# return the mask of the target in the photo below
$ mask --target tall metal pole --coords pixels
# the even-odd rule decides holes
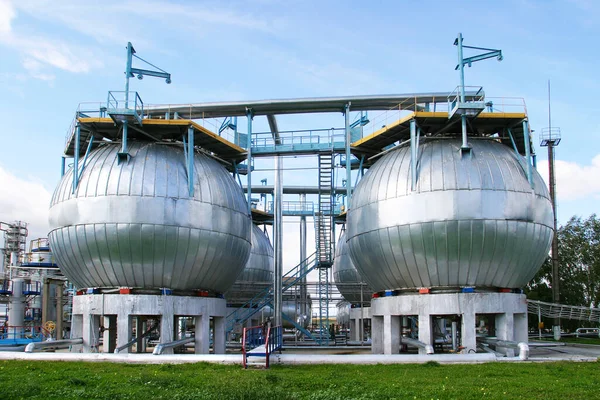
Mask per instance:
[[[558,242],[557,231],[557,220],[556,197],[556,187],[554,167],[555,160],[554,157],[554,141],[550,140],[548,142],[548,154],[549,176],[549,189],[553,212],[553,224],[554,234],[552,242],[551,254],[552,268],[552,283],[553,303],[560,303],[560,294],[559,289],[560,285],[559,272]],[[549,130],[550,136],[552,133],[551,108],[550,95],[551,97],[550,85],[550,81],[548,81],[548,108]],[[560,326],[560,318],[554,318],[554,326]]]
[[[351,134],[349,118],[350,118],[350,103],[346,104],[344,109],[345,121],[345,146],[346,168],[346,184],[347,204],[347,208],[350,208],[352,192],[351,171],[351,153],[350,149],[351,139]]]
[[[301,267],[301,274],[304,274],[307,266],[304,261],[307,256],[307,235],[306,216],[302,215],[300,218],[300,261],[303,263]],[[307,284],[306,275],[301,279],[300,286],[300,301],[301,315],[303,319],[306,315],[308,310],[307,303],[307,291],[306,282]],[[301,209],[304,211],[306,210],[306,193],[300,194]]]
[[[464,73],[463,52],[463,48],[462,41],[463,43],[462,33],[458,33],[458,41],[457,45],[458,49],[458,59],[460,75],[460,102],[463,103],[465,102],[465,82]],[[462,114],[461,117],[462,143],[462,149],[466,149],[469,148],[467,140],[467,119],[466,115]]]
[[[281,156],[275,156],[275,170],[276,168],[274,187],[274,241],[275,263],[274,286],[274,326],[282,326],[282,283],[283,267],[282,246],[283,232],[282,228],[283,224],[282,199],[283,193],[283,185],[282,178],[283,160]]]

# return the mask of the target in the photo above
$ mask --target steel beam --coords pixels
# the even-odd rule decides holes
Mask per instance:
[[[248,214],[251,215],[251,208],[252,184],[251,180],[252,162],[252,121],[254,115],[252,109],[248,108],[246,109],[247,125],[247,173],[247,196],[248,210]]]

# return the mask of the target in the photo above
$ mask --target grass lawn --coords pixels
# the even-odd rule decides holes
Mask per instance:
[[[586,363],[497,363],[458,365],[441,365],[434,362],[416,365],[352,365],[274,366],[269,370],[244,370],[237,366],[227,366],[204,363],[147,365],[107,363],[20,361],[0,361],[0,399],[148,399],[391,399],[502,399],[511,398],[534,399],[588,399],[600,397],[600,362]]]

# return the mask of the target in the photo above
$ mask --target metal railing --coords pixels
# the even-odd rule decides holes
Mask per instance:
[[[279,132],[279,137],[277,145],[271,132],[261,132],[252,134],[252,145],[253,149],[268,148],[278,146],[305,146],[318,145],[333,146],[337,143],[343,145],[345,138],[345,132],[344,128],[332,128],[328,129],[300,130]]]
[[[283,331],[282,326],[276,326],[274,327],[270,326],[255,326],[244,328],[242,336],[242,363],[244,368],[247,368],[248,364],[248,357],[252,356],[261,357],[265,357],[265,367],[269,369],[270,363],[270,356],[273,352],[282,348],[283,342]],[[264,346],[264,352],[260,352],[252,353],[252,350],[259,348],[259,347]]]
[[[273,288],[270,286],[262,291],[233,312],[227,315],[227,324],[226,332],[231,332],[236,324],[242,323],[271,302],[273,294]],[[282,292],[284,293],[299,282],[304,277],[316,267],[316,252],[314,252],[292,269],[282,276],[283,283]]]
[[[600,324],[600,308],[593,308],[550,303],[534,300],[527,300],[528,312],[542,317],[576,320],[592,321]]]
[[[295,213],[309,215],[314,215],[314,202],[290,201],[282,201],[282,209],[283,213]],[[274,213],[274,204],[271,200],[268,204],[268,213]]]
[[[5,327],[0,327],[0,340],[11,341],[11,340],[18,341],[41,341],[48,337],[49,333],[41,326],[9,326]]]

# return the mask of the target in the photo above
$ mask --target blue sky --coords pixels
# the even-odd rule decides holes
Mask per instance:
[[[572,214],[587,216],[600,210],[600,121],[596,116],[595,94],[599,92],[597,43],[600,38],[600,3],[593,0],[535,1],[531,0],[446,2],[382,1],[368,3],[363,1],[189,1],[169,2],[165,0],[84,2],[80,1],[0,0],[0,111],[2,119],[0,154],[0,220],[25,220],[31,224],[32,236],[45,236],[47,208],[50,195],[59,179],[60,163],[66,132],[79,102],[106,102],[107,90],[123,90],[126,43],[131,40],[140,56],[173,73],[171,86],[153,78],[132,81],[132,90],[137,90],[147,104],[441,91],[452,91],[458,83],[454,39],[460,30],[469,45],[503,49],[504,61],[487,60],[466,70],[466,85],[482,85],[489,97],[524,97],[533,129],[538,132],[547,125],[547,79],[552,81],[553,124],[562,128],[563,140],[557,151],[559,222],[565,222]],[[309,119],[305,116],[280,118],[280,130],[344,125],[342,114]],[[541,172],[545,171],[545,149],[537,147]],[[257,117],[255,130],[267,130],[266,121]],[[300,173],[286,175],[286,183],[298,180]]]

